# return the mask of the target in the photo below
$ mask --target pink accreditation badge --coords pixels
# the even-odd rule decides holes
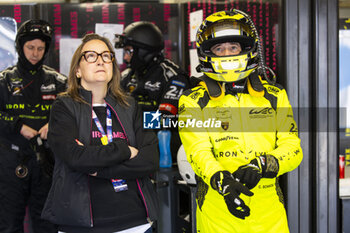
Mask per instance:
[[[126,182],[126,180],[122,179],[111,179],[115,192],[119,192],[128,190],[128,186]]]

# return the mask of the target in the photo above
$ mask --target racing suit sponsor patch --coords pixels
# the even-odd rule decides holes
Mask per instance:
[[[147,81],[145,84],[144,88],[152,91],[160,90],[161,86],[161,82],[157,82],[153,83],[151,81]]]
[[[221,122],[221,126],[223,130],[224,128],[225,132],[229,127],[229,122]]]
[[[42,99],[45,100],[55,100],[56,99],[56,95],[42,95]]]
[[[51,84],[47,85],[42,85],[40,89],[42,92],[51,92],[56,90],[56,88],[55,84]]]

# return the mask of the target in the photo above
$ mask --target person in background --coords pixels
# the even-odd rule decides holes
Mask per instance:
[[[59,96],[53,105],[50,119],[48,139],[55,157],[55,164],[53,176],[53,182],[42,215],[46,219],[58,225],[60,232],[73,233],[100,233],[109,232],[137,233],[152,232],[151,222],[157,220],[157,196],[148,175],[156,171],[159,165],[158,142],[155,134],[151,131],[144,131],[142,127],[142,114],[136,102],[125,94],[120,87],[120,74],[115,58],[114,49],[107,38],[94,34],[87,34],[73,55],[68,80],[68,91]]]
[[[296,123],[293,118],[293,113],[285,89],[269,77],[274,74],[264,63],[261,45],[257,31],[250,17],[244,12],[233,9],[229,11],[221,11],[208,16],[198,28],[196,44],[200,64],[198,68],[204,73],[198,86],[185,92],[180,98],[179,105],[179,120],[195,119],[199,121],[216,120],[206,128],[180,127],[179,132],[188,160],[197,176],[197,232],[206,233],[218,232],[223,233],[241,232],[250,233],[259,233],[274,232],[285,233],[289,232],[286,212],[284,206],[282,193],[278,181],[278,177],[298,167],[303,157]]]
[[[129,68],[123,71],[121,85],[131,96],[135,98],[143,111],[154,111],[159,110],[164,118],[172,118],[173,122],[177,120],[178,105],[178,101],[183,91],[189,88],[190,84],[188,74],[173,62],[165,58],[163,53],[164,45],[164,39],[161,30],[153,23],[145,21],[138,21],[127,26],[121,35],[117,34],[116,39],[115,48],[124,48],[124,60]],[[176,155],[178,149],[181,144],[176,127],[171,129],[171,151],[173,156]]]
[[[0,74],[0,207],[0,232],[4,233],[13,232],[23,232],[23,222],[27,205],[31,218],[33,231],[39,233],[57,232],[56,227],[51,223],[40,218],[41,212],[51,184],[51,176],[50,171],[53,166],[47,142],[48,124],[51,106],[58,93],[65,91],[67,78],[48,66],[42,65],[49,50],[50,43],[53,36],[52,28],[46,21],[34,19],[24,22],[18,30],[15,41],[16,50],[19,56],[17,64],[4,70]]]

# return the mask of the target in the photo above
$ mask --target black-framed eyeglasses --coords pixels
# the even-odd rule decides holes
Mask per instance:
[[[98,53],[94,51],[86,51],[82,53],[81,57],[85,57],[83,58],[89,63],[95,63],[100,55],[104,63],[110,63],[114,60],[115,54],[109,51],[105,51],[101,53]]]

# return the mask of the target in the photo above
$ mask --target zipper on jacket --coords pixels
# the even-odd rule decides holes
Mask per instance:
[[[92,207],[91,200],[90,183],[90,178],[88,174],[88,185],[89,197],[89,201],[90,217],[90,226],[93,227],[93,222]],[[93,97],[92,95],[91,104],[91,113],[90,130],[90,134],[89,138],[90,140],[89,144],[91,144],[92,123],[93,124],[92,122],[93,120],[92,121],[93,103],[92,105],[93,101]]]
[[[139,182],[137,178],[136,180],[140,194],[141,194],[143,202],[145,206],[147,215],[147,220],[149,223],[152,222],[150,218],[148,209],[146,201],[141,188]]]
[[[138,187],[138,189],[142,197],[142,200],[146,209],[147,216],[147,220],[150,224],[152,222],[150,218],[149,213],[148,207],[144,196],[138,180],[139,179],[135,179]],[[109,104],[105,101],[108,106],[112,109],[118,120],[121,126],[126,137],[126,139],[129,145],[129,142],[126,132],[122,123],[117,113],[114,109],[115,108],[112,108],[110,104]]]
[[[93,221],[92,208],[91,201],[90,186],[90,181],[89,183],[90,178],[88,175],[88,184],[89,194],[89,198],[90,202],[89,200],[90,215],[90,226],[93,227]]]

